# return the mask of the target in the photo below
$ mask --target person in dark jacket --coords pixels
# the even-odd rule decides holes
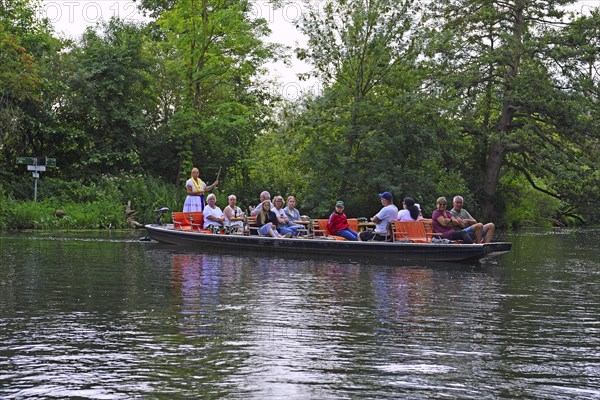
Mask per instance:
[[[347,221],[347,218],[344,212],[344,201],[337,201],[334,212],[330,215],[327,226],[328,231],[334,235],[343,237],[348,240],[353,241],[358,241],[357,233],[349,228],[349,225]]]

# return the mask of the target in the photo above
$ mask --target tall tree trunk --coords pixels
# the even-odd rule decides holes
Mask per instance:
[[[482,210],[485,221],[491,221],[495,220],[496,213],[495,204],[495,199],[499,181],[500,171],[506,152],[506,144],[504,140],[508,135],[511,128],[510,126],[516,111],[512,104],[512,97],[514,82],[519,72],[522,54],[522,36],[525,23],[524,13],[526,2],[523,0],[516,0],[514,7],[514,17],[512,49],[512,56],[505,75],[505,84],[506,90],[504,96],[505,100],[502,109],[502,113],[499,119],[494,136],[489,141],[488,152],[485,169],[483,188]]]
[[[499,180],[500,169],[504,159],[505,147],[503,143],[499,140],[495,140],[489,144],[489,151],[486,163],[483,187],[482,212],[483,213],[484,221],[494,221],[496,216],[495,203],[494,201]]]

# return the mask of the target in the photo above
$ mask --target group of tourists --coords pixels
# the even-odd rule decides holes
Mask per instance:
[[[458,195],[453,198],[453,208],[447,212],[447,201],[445,197],[439,197],[436,202],[436,209],[432,215],[432,223],[435,232],[441,233],[443,238],[454,240],[461,240],[465,243],[487,243],[491,242],[495,230],[495,226],[492,222],[484,224],[478,222],[468,211],[463,208],[464,199]]]
[[[295,221],[299,221],[301,217],[299,212],[296,208],[296,200],[294,196],[289,196],[284,208],[284,200],[282,196],[276,196],[271,203],[271,197],[269,191],[263,191],[260,195],[260,203],[255,207],[250,207],[250,214],[256,216],[256,221],[255,225],[258,229],[258,235],[282,238],[297,237],[304,227],[295,223]]]
[[[371,220],[376,224],[375,229],[358,233],[350,229],[344,210],[344,204],[341,200],[336,203],[335,212],[331,214],[328,224],[328,228],[333,234],[342,236],[349,240],[357,240],[366,241],[371,240],[384,241],[389,239],[388,225],[396,221],[418,221],[423,219],[420,207],[410,196],[403,199],[403,209],[399,211],[393,202],[393,195],[389,192],[384,192],[379,195],[383,207]],[[438,198],[436,202],[437,207],[432,216],[432,225],[435,232],[440,234],[443,238],[451,240],[460,240],[464,243],[487,243],[491,242],[496,226],[492,223],[482,224],[477,222],[463,207],[464,199],[460,196],[455,196],[453,200],[453,207],[451,211],[446,210],[447,202],[445,197]]]
[[[344,204],[341,200],[336,203],[335,211],[331,215],[328,222],[328,229],[332,234],[341,236],[349,240],[367,241],[371,240],[382,241],[388,240],[389,236],[388,226],[395,221],[418,221],[424,218],[419,206],[410,196],[403,199],[403,209],[399,211],[394,204],[392,193],[384,192],[379,195],[382,206],[381,210],[370,219],[376,224],[374,230],[368,230],[358,233],[350,229],[344,210]],[[453,198],[453,207],[451,211],[446,211],[447,201],[445,197],[438,198],[436,202],[437,208],[433,213],[431,219],[434,232],[441,234],[442,238],[450,240],[460,240],[466,244],[491,242],[496,226],[492,223],[482,224],[472,217],[468,211],[463,208],[464,199],[458,195]]]
[[[381,210],[370,219],[375,225],[373,230],[366,230],[359,233],[350,228],[345,211],[345,204],[341,200],[336,202],[334,211],[328,218],[327,229],[331,234],[339,236],[351,241],[384,241],[389,239],[389,225],[396,221],[419,221],[423,218],[420,206],[410,197],[403,198],[403,208],[399,211],[394,204],[393,195],[387,191],[378,195],[382,205]],[[184,212],[203,211],[204,229],[211,229],[217,227],[228,227],[231,232],[244,232],[244,223],[247,215],[236,205],[237,199],[235,195],[228,196],[228,205],[222,211],[216,204],[216,195],[209,193],[205,200],[204,194],[218,187],[218,179],[210,185],[206,185],[199,177],[199,170],[193,167],[191,177],[186,182],[187,195],[184,205]],[[476,221],[463,207],[464,199],[458,195],[453,198],[453,209],[447,211],[447,201],[445,197],[437,198],[436,209],[433,213],[431,219],[434,232],[441,234],[443,238],[451,240],[460,240],[464,243],[487,243],[491,242],[496,226],[492,223],[483,224]],[[269,191],[263,191],[260,195],[260,203],[255,207],[250,207],[250,214],[256,217],[255,226],[259,235],[280,238],[296,237],[306,228],[294,222],[302,219],[296,207],[296,198],[290,195],[284,205],[283,196],[275,196],[272,201]]]
[[[237,205],[237,199],[235,195],[228,196],[228,205],[222,210],[216,204],[216,196],[212,192],[205,197],[206,193],[218,187],[219,181],[215,180],[210,186],[205,183],[199,178],[199,172],[198,168],[193,168],[190,179],[186,181],[187,196],[183,208],[183,212],[202,212],[204,220],[203,228],[209,230],[214,228],[227,227],[230,232],[244,232],[244,222],[247,216]],[[296,200],[293,196],[288,196],[285,208],[283,196],[276,196],[271,203],[271,197],[269,192],[265,191],[260,194],[260,202],[258,206],[251,209],[251,215],[256,216],[256,226],[259,235],[281,238],[286,237],[298,236],[299,230],[304,226],[293,224],[300,219],[299,211],[295,208]]]

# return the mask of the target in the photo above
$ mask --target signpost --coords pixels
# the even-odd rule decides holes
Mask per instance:
[[[27,170],[32,171],[32,175],[34,179],[34,201],[37,202],[37,186],[40,172],[45,172],[47,167],[56,167],[56,158],[40,157],[17,157],[17,164],[23,164],[27,165]]]

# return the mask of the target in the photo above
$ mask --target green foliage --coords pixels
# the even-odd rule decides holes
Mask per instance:
[[[52,61],[61,48],[60,42],[52,37],[49,23],[36,17],[38,3],[30,0],[13,0],[0,3],[0,171],[15,171],[14,161],[17,156],[37,154],[42,155],[45,147],[44,137],[52,119],[51,106],[46,101],[46,91],[50,90],[54,83],[48,79]]]
[[[6,225],[13,229],[103,229],[112,228],[116,229],[128,227],[124,220],[122,210],[114,204],[106,201],[99,201],[87,203],[68,205],[61,210],[65,212],[65,216],[61,218],[55,216],[56,204],[54,201],[35,202],[29,201],[24,202],[15,203],[8,215]]]
[[[557,199],[574,199],[581,186],[569,187],[559,184],[571,181],[553,178],[562,175],[581,182],[586,181],[587,170],[595,165],[600,134],[597,123],[590,123],[598,113],[597,80],[590,72],[597,69],[594,53],[598,49],[597,34],[600,20],[596,14],[585,18],[571,16],[571,24],[562,24],[567,18],[563,6],[573,2],[499,2],[483,1],[444,0],[432,4],[427,16],[433,23],[428,26],[425,51],[428,56],[424,63],[430,66],[432,82],[447,105],[448,116],[461,126],[462,136],[459,140],[474,146],[464,170],[472,189],[476,191],[488,218],[494,215],[499,183],[507,167],[522,174],[531,186]]]
[[[83,177],[83,173],[98,175],[107,173],[140,172],[141,154],[145,147],[145,132],[148,128],[150,116],[154,116],[156,104],[152,94],[148,92],[150,65],[144,50],[147,39],[140,28],[114,19],[105,25],[102,36],[90,28],[83,34],[81,46],[75,46],[64,58],[71,71],[65,78],[69,90],[63,94],[56,112],[70,129],[58,131],[62,166],[62,170],[70,175]]]
[[[561,206],[560,201],[551,197],[547,196],[536,190],[526,183],[522,177],[514,174],[510,174],[502,178],[500,192],[501,203],[512,205],[502,214],[504,219],[497,221],[498,225],[514,228],[533,226],[551,227],[553,223],[552,218],[554,217]]]
[[[422,83],[421,71],[414,67],[415,57],[408,35],[412,27],[412,3],[382,0],[369,3],[368,8],[363,1],[327,2],[322,9],[310,8],[302,22],[301,30],[309,37],[308,47],[297,49],[297,55],[314,66],[313,74],[328,84],[321,99],[307,99],[302,114],[281,134],[286,140],[303,144],[296,149],[299,168],[309,183],[304,194],[305,204],[320,215],[327,213],[336,199],[343,198],[348,209],[357,213],[373,215],[379,205],[374,196],[381,191],[388,190],[398,196],[409,194],[414,196],[428,191],[428,182],[424,179],[423,166],[435,164],[440,154],[429,145],[444,134],[434,98],[420,92],[419,87]]]
[[[112,228],[117,229],[130,227],[125,214],[126,205],[129,201],[136,213],[133,219],[141,223],[153,222],[155,216],[153,210],[166,206],[173,211],[181,209],[185,196],[182,191],[178,191],[171,185],[154,178],[147,178],[143,176],[107,176],[96,183],[85,183],[81,181],[71,181],[67,182],[56,179],[41,179],[39,186],[39,203],[28,200],[15,201],[0,189],[0,227],[16,229],[103,229]],[[65,211],[65,216],[61,218],[55,216],[55,210]]]
[[[164,39],[162,47],[172,60],[164,64],[167,76],[176,76],[178,91],[174,91],[173,118],[169,123],[168,135],[176,147],[179,164],[178,176],[182,181],[193,165],[205,171],[209,164],[219,166],[236,164],[243,154],[243,149],[251,145],[257,132],[266,126],[270,112],[265,100],[273,100],[264,87],[257,85],[254,79],[265,74],[263,64],[274,57],[279,46],[266,43],[262,40],[269,32],[266,21],[260,18],[254,19],[249,17],[250,4],[246,1],[234,2],[209,1],[201,2],[183,0],[171,3],[150,1],[143,4],[159,14],[157,24]]]
[[[7,227],[7,217],[10,209],[11,209],[13,202],[11,198],[5,193],[4,187],[0,183],[0,229],[3,229]]]
[[[282,105],[265,80],[265,63],[285,57],[280,46],[267,43],[268,21],[252,17],[250,2],[170,0],[142,0],[141,5],[157,19],[143,27],[114,19],[97,31],[90,29],[76,42],[60,42],[53,37],[47,21],[38,20],[33,0],[0,1],[0,227],[59,228],[127,227],[123,211],[129,200],[139,222],[152,221],[157,206],[180,210],[186,195],[183,184],[193,166],[198,167],[205,182],[212,182],[221,169],[218,203],[224,207],[227,194],[236,193],[240,206],[255,205],[262,190],[286,196],[294,193],[303,212],[319,218],[330,214],[334,201],[344,199],[350,216],[371,216],[379,209],[378,192],[391,190],[399,205],[403,196],[413,196],[429,215],[438,196],[464,195],[470,211],[480,219],[497,210],[496,224],[518,226],[521,221],[564,223],[593,223],[599,221],[600,177],[596,163],[600,155],[600,87],[598,80],[600,12],[567,17],[560,8],[570,1],[495,2],[491,1],[439,0],[421,11],[416,1],[328,1],[310,4],[299,25],[309,42],[295,54],[315,68],[306,75],[318,77],[325,86],[321,94]],[[59,166],[41,174],[37,204],[33,204],[32,175],[14,163],[17,156],[57,157]],[[63,219],[54,217],[55,208],[67,211]]]

